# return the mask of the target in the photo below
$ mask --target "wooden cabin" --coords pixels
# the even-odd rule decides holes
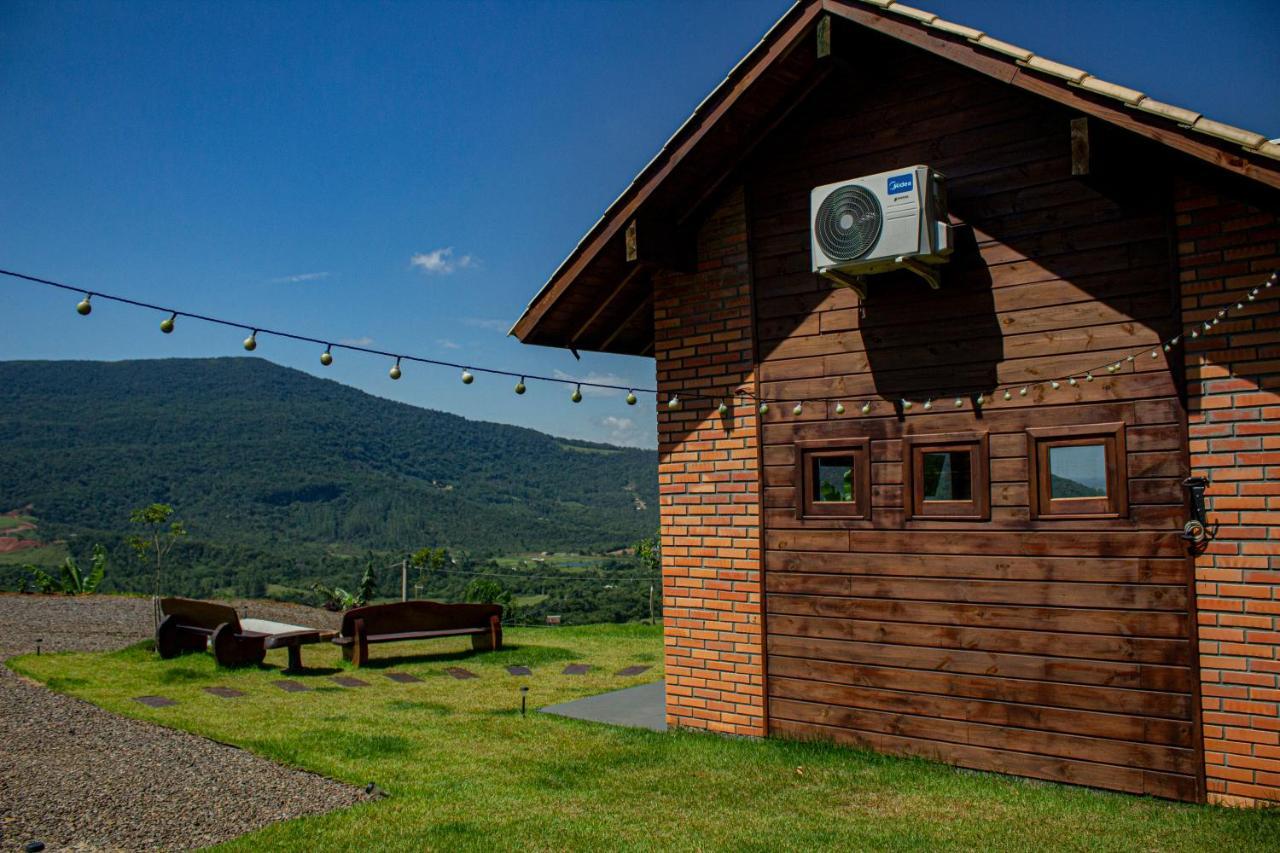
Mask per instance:
[[[1280,146],[1259,134],[1225,125],[893,0],[804,0],[792,8],[701,105],[588,233],[531,303],[512,332],[526,343],[656,358],[668,712],[670,725],[746,735],[819,738],[970,767],[1182,800],[1280,802],[1280,288],[1268,286],[1280,261]],[[921,164],[943,176],[952,244],[935,288],[908,265],[837,282],[813,271],[811,189]],[[1207,478],[1204,528],[1185,480]]]

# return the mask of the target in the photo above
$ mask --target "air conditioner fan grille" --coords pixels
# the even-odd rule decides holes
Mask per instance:
[[[873,248],[879,238],[883,222],[882,208],[875,195],[861,186],[847,185],[832,191],[820,205],[814,224],[816,238],[826,256],[835,261],[852,261],[864,256]]]

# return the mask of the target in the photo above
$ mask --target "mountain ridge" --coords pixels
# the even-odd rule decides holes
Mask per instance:
[[[278,549],[297,543],[394,550],[436,545],[487,552],[620,547],[652,533],[657,525],[657,452],[549,435],[524,427],[471,419],[391,400],[255,357],[97,361],[0,361],[0,502],[12,508],[30,503],[43,522],[89,529],[124,530],[130,507],[155,501],[171,503],[200,539]]]

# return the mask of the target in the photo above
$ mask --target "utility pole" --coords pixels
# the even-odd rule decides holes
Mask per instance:
[[[650,583],[649,594],[649,615],[651,625],[656,624],[654,620],[654,585]]]
[[[402,578],[402,601],[407,601],[407,593],[408,587],[407,583],[408,569],[408,558],[402,560],[401,564]]]

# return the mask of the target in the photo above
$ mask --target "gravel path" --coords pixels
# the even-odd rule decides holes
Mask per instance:
[[[362,791],[316,775],[288,769],[239,749],[152,724],[120,717],[81,701],[32,685],[0,664],[0,849],[18,849],[29,840],[40,839],[51,849],[100,850],[186,849],[220,842],[273,822],[343,808],[364,798]],[[150,636],[151,606],[149,599],[97,596],[74,599],[64,597],[0,595],[0,658],[33,650],[38,636],[45,651],[117,649]],[[295,605],[234,601],[244,615],[315,626],[336,626],[335,614]]]

